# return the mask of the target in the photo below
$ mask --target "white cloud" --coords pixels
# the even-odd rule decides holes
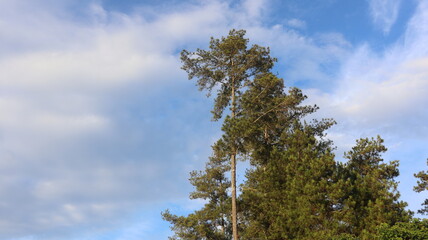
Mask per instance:
[[[428,58],[424,58],[407,61],[394,66],[388,65],[388,59],[381,59],[373,62],[372,58],[368,56],[358,60],[366,67],[360,67],[359,64],[348,69],[340,86],[331,94],[325,95],[326,100],[317,99],[327,105],[328,111],[334,112],[339,118],[353,125],[357,129],[371,128],[372,126],[383,127],[398,134],[418,136],[426,136],[427,132],[425,125],[425,121],[428,117],[426,113],[424,105],[420,103],[428,102],[428,71],[426,70],[428,66]],[[354,67],[365,70],[353,72]]]
[[[0,169],[1,174],[0,189],[0,219],[0,239],[29,235],[64,235],[66,229],[102,223],[108,225],[114,223],[113,219],[121,219],[139,204],[182,195],[173,183],[177,182],[174,178],[187,179],[187,171],[184,166],[167,169],[183,159],[186,151],[201,152],[198,148],[200,143],[207,142],[202,136],[194,137],[198,144],[191,148],[180,145],[181,139],[192,136],[192,132],[185,132],[193,122],[182,122],[179,133],[171,116],[175,110],[185,107],[189,112],[202,106],[198,102],[165,109],[166,97],[176,97],[172,102],[179,101],[183,93],[163,93],[155,97],[153,92],[162,88],[168,91],[179,90],[175,86],[180,78],[186,83],[180,70],[177,56],[175,52],[176,42],[192,36],[183,35],[184,26],[194,26],[194,32],[211,31],[203,27],[217,21],[222,4],[214,3],[195,8],[187,13],[162,16],[149,23],[140,17],[109,12],[94,3],[88,13],[78,12],[91,22],[76,22],[69,14],[57,15],[58,11],[64,14],[67,4],[50,6],[50,1],[39,1],[31,8],[21,2],[0,2],[1,35],[0,80]],[[168,152],[159,150],[164,147],[169,148]],[[168,136],[176,131],[176,137]],[[173,21],[182,18],[182,23]],[[30,7],[34,2],[28,1]]]
[[[190,44],[194,46],[205,45],[211,35],[219,36],[226,34],[231,26],[242,27],[246,24],[256,24],[246,21],[261,14],[263,2],[245,1],[243,10],[235,11],[227,3],[218,1],[197,5],[188,5],[188,10],[157,13],[149,18],[137,13],[132,15],[108,11],[98,4],[90,2],[76,13],[67,10],[72,1],[64,1],[63,5],[53,1],[2,1],[0,5],[0,71],[2,76],[0,80],[0,193],[0,240],[29,235],[62,238],[69,232],[79,227],[81,232],[87,226],[110,226],[123,219],[138,206],[162,200],[187,198],[188,183],[188,171],[202,166],[217,130],[210,128],[208,102],[198,93],[179,68],[178,50]],[[187,184],[178,189],[176,183]],[[132,228],[125,235],[131,234]]]
[[[388,34],[391,28],[395,22],[398,16],[401,0],[368,0],[369,2],[370,13],[374,24],[383,31],[384,34]]]
[[[382,98],[396,100],[388,93],[404,86],[408,92],[425,88],[423,80],[425,63],[422,56],[409,62],[398,62],[390,67],[383,63],[385,58],[392,62],[403,50],[391,49],[391,57],[374,55],[369,48],[362,47],[357,53],[351,55],[352,45],[339,33],[326,33],[310,38],[280,25],[265,28],[262,23],[269,2],[248,0],[237,6],[230,6],[227,1],[214,1],[194,5],[186,3],[165,13],[155,9],[145,9],[128,14],[109,11],[95,2],[88,2],[73,13],[67,10],[72,1],[0,1],[0,72],[0,172],[0,222],[0,235],[0,239],[43,233],[61,239],[67,229],[99,224],[111,226],[124,218],[131,211],[144,204],[162,201],[183,201],[189,188],[187,171],[202,167],[209,150],[209,146],[218,132],[209,121],[209,104],[190,82],[186,82],[185,75],[179,68],[178,50],[205,47],[210,36],[218,37],[227,34],[230,28],[246,28],[252,42],[271,47],[273,55],[280,58],[280,71],[289,82],[312,80],[317,83],[327,82],[336,75],[325,71],[326,66],[340,68],[344,59],[355,59],[346,63],[343,73],[347,83],[354,83],[363,89],[367,86],[373,87],[372,93],[383,88]],[[362,96],[371,97],[363,90],[355,94],[338,91],[335,103],[326,108],[342,116],[353,113],[345,110],[348,105],[341,102],[342,98],[351,98],[356,118],[362,115],[368,116],[386,106],[380,103],[376,106]],[[413,75],[414,69],[422,71],[422,77],[414,80],[414,86],[407,86],[404,79],[406,71]],[[413,34],[410,30],[405,44],[416,44],[420,31],[416,29]],[[367,75],[358,76],[359,68],[370,60],[374,62],[365,68]],[[377,82],[370,82],[371,76],[388,76],[387,81],[379,77]],[[330,95],[320,94],[319,100],[328,103]],[[134,235],[132,226],[127,234]],[[294,21],[295,27],[304,23]],[[144,227],[146,221],[134,228]],[[369,104],[373,110],[364,109]],[[381,69],[369,75],[373,69]],[[12,14],[4,9],[13,9]],[[424,90],[418,96],[423,97]]]
[[[267,9],[268,1],[264,0],[245,0],[242,5],[243,5],[247,15],[248,19],[255,19],[259,20],[259,19],[262,15],[264,10],[265,11]]]
[[[287,21],[287,25],[293,28],[302,29],[306,28],[306,22],[298,19],[291,19]]]
[[[405,33],[396,43],[389,46],[382,52],[375,52],[367,43],[357,47],[344,63],[332,89],[328,91],[322,91],[318,89],[309,90],[310,101],[320,106],[319,117],[334,117],[339,124],[331,129],[330,135],[338,146],[338,157],[341,157],[343,152],[349,150],[357,138],[375,136],[379,134],[386,139],[386,146],[391,149],[387,154],[386,160],[394,160],[398,158],[401,162],[400,190],[405,201],[409,202],[410,208],[414,211],[420,208],[422,197],[411,190],[415,182],[413,173],[426,168],[425,160],[428,155],[426,147],[428,143],[428,128],[426,124],[428,120],[428,114],[426,106],[428,102],[428,48],[426,44],[428,40],[427,27],[428,17],[428,1],[420,1],[415,14],[409,22]]]
[[[366,44],[357,48],[344,64],[339,77],[338,84],[332,93],[324,95],[327,99],[325,105],[342,119],[351,119],[350,121],[363,128],[369,126],[381,126],[392,128],[399,133],[420,136],[426,136],[425,122],[428,116],[422,103],[428,102],[428,48],[423,43],[428,41],[428,35],[423,33],[427,30],[420,26],[419,23],[428,21],[428,16],[426,12],[428,4],[421,2],[415,15],[411,20],[403,39],[392,45],[381,53],[376,53]]]
[[[287,87],[299,83],[314,85],[324,84],[324,87],[328,87],[335,73],[326,69],[335,69],[340,67],[342,61],[348,57],[352,46],[349,42],[348,43],[340,33],[331,33],[319,34],[312,38],[301,35],[299,32],[280,25],[275,25],[269,28],[261,27],[248,27],[248,38],[263,46],[269,46],[272,52],[272,55],[278,58],[277,68],[281,77],[285,79]]]

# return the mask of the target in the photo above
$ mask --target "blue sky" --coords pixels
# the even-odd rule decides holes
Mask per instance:
[[[313,117],[333,117],[339,123],[329,131],[329,137],[335,141],[338,159],[352,147],[356,138],[382,135],[389,150],[384,160],[400,160],[399,190],[412,211],[418,209],[426,195],[414,193],[411,188],[415,185],[414,173],[427,168],[428,148],[428,2],[420,0],[304,0],[181,1],[93,0],[0,0],[0,240],[84,239],[101,240],[165,239],[170,234],[168,224],[161,220],[160,212],[168,208],[174,213],[186,213],[198,208],[203,203],[188,200],[188,194],[192,189],[187,179],[191,170],[202,169],[210,153],[210,146],[220,135],[220,123],[210,122],[211,100],[198,90],[180,69],[179,52],[183,49],[207,48],[209,36],[225,36],[231,28],[246,29],[251,42],[271,47],[272,55],[280,59],[274,71],[286,80],[286,86],[300,86],[309,97],[306,103],[315,103],[322,108]]]

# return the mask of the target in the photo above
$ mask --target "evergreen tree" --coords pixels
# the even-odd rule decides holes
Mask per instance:
[[[388,150],[383,144],[384,140],[379,137],[370,139],[367,138],[358,140],[356,145],[353,149],[344,155],[349,161],[343,166],[344,190],[341,213],[342,217],[340,219],[347,232],[363,239],[373,239],[376,232],[376,228],[379,224],[384,223],[392,225],[398,222],[406,222],[410,220],[411,213],[405,210],[407,203],[398,200],[400,195],[397,190],[398,183],[393,179],[399,175],[398,165],[398,161],[393,161],[389,163],[384,163],[381,155]]]
[[[184,49],[181,53],[181,59],[183,63],[183,69],[188,73],[189,79],[196,78],[200,90],[207,90],[209,96],[213,89],[218,92],[214,101],[213,120],[219,120],[223,115],[224,110],[229,107],[230,111],[225,118],[225,122],[222,129],[225,132],[222,138],[221,151],[224,155],[226,161],[230,161],[230,167],[231,177],[230,181],[231,199],[231,211],[232,231],[233,239],[238,240],[238,225],[236,199],[236,165],[237,157],[243,153],[241,134],[236,126],[241,113],[241,109],[240,105],[241,97],[246,88],[256,75],[269,72],[276,60],[269,55],[269,49],[255,45],[248,48],[248,39],[244,38],[245,34],[245,30],[231,30],[228,36],[217,39],[211,38],[209,50],[198,49],[194,52],[190,52]],[[208,168],[204,174],[192,176],[193,181],[197,180],[203,184],[208,180],[202,180],[209,177]],[[165,219],[177,225],[177,218],[167,213],[164,214]],[[179,219],[187,219],[185,216]],[[173,227],[175,231],[178,225]],[[186,231],[178,229],[181,232]],[[189,215],[190,219],[193,215]],[[200,195],[196,194],[195,197]]]
[[[400,222],[392,226],[387,225],[389,224],[384,223],[379,226],[377,230],[377,238],[375,239],[382,240],[424,240],[428,239],[428,219],[414,219],[409,222]]]
[[[420,171],[420,172],[414,175],[417,179],[418,177],[417,186],[413,187],[416,192],[428,191],[428,171]],[[424,214],[428,214],[428,198],[427,198],[422,205],[425,208],[418,210],[418,213]],[[428,164],[428,158],[427,160],[427,166]]]
[[[289,89],[288,94],[284,92],[285,87],[283,79],[277,77],[271,73],[259,74],[249,85],[247,91],[243,94],[241,104],[242,112],[236,125],[242,133],[243,141],[245,143],[244,152],[252,154],[250,158],[252,165],[264,164],[269,159],[265,157],[271,151],[273,146],[279,147],[281,135],[288,133],[295,121],[299,121],[306,116],[318,110],[317,106],[300,105],[306,98],[299,89],[295,88]],[[317,129],[321,130],[318,133],[322,132],[320,124]]]
[[[329,200],[329,195],[333,190],[332,178],[335,164],[333,155],[330,150],[324,148],[314,134],[311,126],[300,124],[296,122],[291,134],[287,134],[281,141],[287,150],[277,150],[276,146],[269,155],[269,159],[266,163],[248,172],[247,179],[242,196],[248,208],[246,212],[248,221],[248,226],[245,239],[327,239],[333,227],[332,215],[333,209],[333,202]]]
[[[309,124],[302,121],[304,117],[317,110],[317,106],[306,106],[302,104],[306,97],[297,88],[291,88],[286,95],[283,80],[271,74],[266,74],[257,77],[243,96],[242,100],[243,116],[241,120],[246,139],[245,143],[253,168],[247,172],[247,180],[242,188],[242,196],[244,221],[245,229],[243,233],[243,239],[321,239],[321,234],[327,238],[332,225],[331,215],[333,210],[333,203],[328,196],[333,190],[332,178],[335,168],[334,156],[331,152],[330,141],[323,139],[324,131],[335,122],[328,119],[319,122],[315,121]]]
[[[176,234],[169,239],[204,240],[231,240],[232,230],[230,218],[230,197],[227,192],[230,187],[230,182],[225,175],[230,169],[224,150],[224,143],[221,138],[213,147],[213,154],[206,166],[205,171],[195,171],[191,172],[190,183],[195,186],[195,191],[190,194],[190,199],[203,199],[208,201],[203,208],[187,216],[178,216],[171,214],[168,210],[162,214],[164,219],[168,221],[172,224],[172,229]]]
[[[334,158],[332,142],[325,138],[325,131],[335,123],[332,119],[305,121],[319,107],[302,104],[306,98],[298,88],[291,88],[286,93],[283,80],[269,72],[276,60],[269,56],[269,49],[254,45],[248,49],[244,30],[232,30],[227,37],[217,39],[211,38],[209,50],[198,49],[194,52],[182,51],[181,59],[190,79],[196,78],[200,90],[216,91],[213,111],[213,120],[225,119],[222,127],[223,135],[213,146],[213,153],[204,171],[193,171],[189,180],[196,190],[190,194],[190,199],[202,199],[206,201],[204,207],[187,216],[176,216],[167,211],[162,214],[164,219],[170,222],[175,235],[169,239],[208,240],[267,239],[375,239],[378,224],[391,226],[398,222],[409,222],[411,213],[404,210],[406,204],[398,200],[397,183],[394,178],[398,176],[398,161],[384,163],[381,155],[386,151],[382,139],[360,139],[352,150],[345,154],[347,163],[337,163]],[[247,172],[240,199],[236,194],[236,162],[238,158],[249,159],[251,167]],[[426,173],[422,172],[416,175],[421,181],[415,189],[419,191],[426,190]]]

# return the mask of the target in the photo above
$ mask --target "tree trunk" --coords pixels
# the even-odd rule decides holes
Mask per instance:
[[[231,188],[232,194],[231,192],[232,198],[232,226],[233,240],[238,240],[237,216],[237,212],[236,199],[237,196],[236,191],[236,147],[232,145],[231,160]],[[235,110],[236,112],[235,105],[235,88],[236,87],[232,86],[231,107],[231,115],[232,119],[235,118]],[[234,81],[232,81],[233,86],[234,85]],[[235,144],[234,142],[233,145]]]
[[[238,240],[237,218],[236,196],[236,154],[232,154],[231,159],[231,181],[232,201],[232,222],[233,238],[234,240]]]

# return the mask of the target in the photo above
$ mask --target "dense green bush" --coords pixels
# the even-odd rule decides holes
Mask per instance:
[[[381,224],[378,228],[378,239],[381,240],[428,240],[428,219],[415,219],[410,222],[405,223],[401,222],[396,224],[392,226],[388,226],[387,224]]]
[[[350,234],[341,234],[341,235],[333,237],[331,240],[358,240],[360,239]]]

